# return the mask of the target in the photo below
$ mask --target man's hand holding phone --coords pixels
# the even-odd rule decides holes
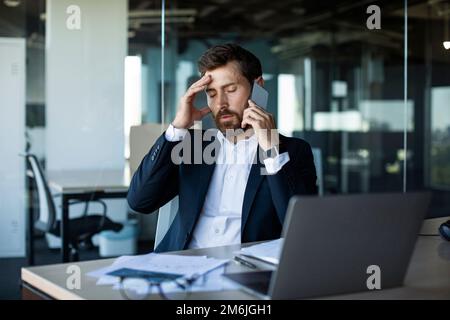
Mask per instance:
[[[207,106],[200,109],[195,108],[193,104],[196,94],[206,89],[207,86],[212,80],[210,75],[204,75],[202,78],[191,85],[183,97],[181,98],[176,116],[172,123],[175,128],[182,129],[180,128],[186,129],[190,128],[194,123],[194,121],[199,121],[206,115],[211,112],[211,109]]]
[[[249,106],[244,110],[242,123],[240,127],[245,128],[249,125],[253,128],[258,139],[258,143],[264,151],[266,151],[278,146],[279,142],[279,137],[277,132],[273,115],[265,110],[267,106],[268,94],[266,90],[260,86],[255,81],[253,87],[251,98],[248,101]],[[255,101],[259,101],[259,106]]]

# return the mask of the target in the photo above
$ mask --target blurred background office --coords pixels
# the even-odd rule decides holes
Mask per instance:
[[[257,55],[262,62],[266,88],[269,92],[268,110],[274,114],[280,133],[305,139],[313,146],[321,194],[363,193],[428,189],[434,193],[428,218],[450,216],[450,1],[438,0],[353,1],[271,0],[248,1],[226,0],[184,1],[125,0],[0,0],[0,153],[2,158],[0,170],[0,277],[1,283],[0,298],[18,298],[19,268],[28,263],[26,234],[29,212],[38,221],[43,209],[32,165],[18,154],[27,152],[36,155],[49,190],[57,195],[52,182],[81,178],[80,171],[89,176],[90,183],[97,187],[112,175],[124,172],[123,185],[151,144],[175,115],[178,100],[190,84],[199,78],[196,66],[197,58],[210,46],[226,42],[237,42]],[[105,231],[95,234],[92,244],[80,243],[79,259],[83,260],[121,254],[130,250],[134,253],[151,252],[155,243],[157,215],[142,217],[129,212],[123,195],[119,191],[113,199],[104,199],[108,219],[123,226],[121,238]],[[54,233],[35,229],[35,264],[60,262],[61,239]],[[69,207],[69,220],[84,217],[87,198]],[[55,221],[61,218],[61,196],[52,199],[55,205]],[[103,204],[92,201],[87,214],[103,211]],[[209,116],[203,120],[203,128],[213,127],[213,120]],[[197,106],[206,106],[206,97],[198,95]],[[377,17],[379,7],[379,28],[370,28]],[[128,237],[134,244],[122,241]],[[374,12],[367,8],[375,4]]]

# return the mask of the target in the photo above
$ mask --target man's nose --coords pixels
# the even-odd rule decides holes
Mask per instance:
[[[217,106],[219,110],[221,110],[227,108],[228,108],[228,100],[226,94],[222,93],[218,93]]]

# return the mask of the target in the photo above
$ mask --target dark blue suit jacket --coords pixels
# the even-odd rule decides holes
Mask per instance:
[[[135,211],[143,213],[151,213],[161,207],[179,194],[179,210],[167,233],[154,252],[162,252],[186,249],[189,243],[204,202],[215,166],[207,163],[195,164],[175,164],[171,159],[172,148],[180,142],[170,142],[166,140],[164,132],[158,139],[144,158],[132,179],[127,198],[129,206]],[[252,165],[245,191],[242,210],[241,241],[246,242],[275,239],[280,237],[289,199],[295,194],[317,194],[316,173],[311,149],[308,143],[298,138],[291,138],[280,135],[280,152],[288,152],[290,159],[275,175],[262,175],[260,170],[265,165],[258,160]],[[215,138],[210,141],[199,141],[203,149],[211,143],[219,143]],[[258,153],[263,151],[258,147]],[[194,131],[190,130],[191,137]]]

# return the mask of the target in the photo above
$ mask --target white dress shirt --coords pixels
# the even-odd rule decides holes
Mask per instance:
[[[241,221],[243,201],[248,178],[254,161],[258,145],[256,135],[239,141],[235,144],[231,142],[218,130],[217,137],[221,145],[218,153],[215,167],[200,215],[193,233],[189,248],[201,248],[241,243]],[[284,164],[289,161],[289,154],[285,152],[273,158],[264,159],[264,164],[268,174],[274,174],[280,170]],[[169,141],[181,141],[187,132],[187,129],[179,129],[170,125],[165,133],[165,138]]]

